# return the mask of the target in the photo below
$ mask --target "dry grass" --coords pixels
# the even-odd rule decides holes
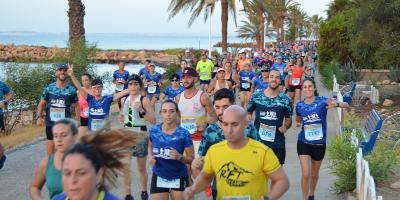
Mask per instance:
[[[0,142],[4,147],[7,150],[12,148],[21,144],[27,143],[36,139],[40,137],[44,137],[45,136],[44,127],[39,127],[35,125],[27,125],[29,126],[25,126],[15,129],[12,134],[11,134],[7,136],[0,136]]]

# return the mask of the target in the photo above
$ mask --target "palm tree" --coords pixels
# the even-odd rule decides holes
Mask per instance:
[[[211,9],[211,13],[213,13],[215,7],[215,3],[219,1],[221,5],[221,9],[222,41],[222,51],[227,51],[227,40],[228,18],[229,20],[228,13],[230,12],[234,19],[234,21],[236,26],[236,7],[235,0],[216,0],[209,2],[212,4],[208,5],[208,1],[204,0],[171,0],[168,9],[170,13],[169,19],[173,18],[177,14],[182,11],[187,11],[189,10],[192,14],[187,25],[191,26],[195,20],[199,17],[199,15],[203,13],[203,18],[205,22],[209,17],[209,9]]]
[[[317,40],[319,39],[319,27],[321,22],[323,21],[322,17],[321,17],[316,14],[312,16],[309,21],[310,25],[311,36]]]
[[[272,22],[273,27],[276,28],[277,36],[277,40],[279,41],[283,41],[285,32],[284,27],[285,20],[287,20],[289,16],[289,11],[295,7],[299,6],[300,4],[291,0],[268,0],[267,3],[268,17]]]
[[[85,30],[84,25],[85,7],[82,2],[81,0],[68,0],[69,8],[68,12],[69,22],[69,40],[70,44],[73,43],[80,41],[85,41]]]
[[[298,6],[295,6],[291,8],[289,12],[289,18],[288,16],[290,27],[292,27],[294,29],[294,33],[293,34],[295,39],[299,37],[300,41],[303,36],[309,37],[310,36],[309,25],[309,18],[305,11],[303,10]]]

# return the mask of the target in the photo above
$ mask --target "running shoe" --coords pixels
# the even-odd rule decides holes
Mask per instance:
[[[142,191],[141,196],[141,200],[148,200],[148,195],[147,191]]]
[[[4,162],[5,163],[7,157],[5,156],[7,155],[3,155],[0,159],[0,168],[1,170],[4,166]]]

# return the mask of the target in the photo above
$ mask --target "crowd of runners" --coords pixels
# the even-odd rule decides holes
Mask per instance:
[[[316,44],[312,42],[270,44],[268,48],[242,52],[236,57],[227,51],[208,59],[208,52],[203,52],[198,62],[187,49],[176,73],[167,78],[170,84],[162,90],[163,76],[155,70],[155,64],[150,60],[144,60],[144,66],[138,74],[129,74],[122,62],[118,64],[119,69],[113,72],[114,94],[103,95],[103,81],[86,73],[79,77],[74,76],[74,65],[58,64],[55,72],[57,80],[45,88],[36,112],[38,126],[45,126],[47,142],[47,155],[37,166],[29,190],[31,199],[41,199],[41,188],[46,185],[51,199],[91,200],[96,199],[119,199],[109,192],[118,180],[122,180],[125,200],[133,199],[132,187],[139,187],[141,200],[193,199],[195,194],[203,191],[208,198],[228,200],[279,199],[289,188],[289,179],[282,168],[286,158],[285,134],[292,126],[292,117],[295,121],[294,126],[299,127],[297,150],[302,174],[299,198],[313,200],[318,180],[319,169],[325,154],[327,131],[327,110],[336,107],[347,108],[347,104],[329,97],[319,96],[314,79],[318,64]],[[11,90],[0,81],[0,111],[11,97]],[[135,183],[131,180],[131,161],[133,156],[136,160],[138,177]],[[118,115],[110,115],[111,102],[118,103]],[[0,169],[6,158],[0,145]],[[124,128],[113,127],[111,121],[121,123]],[[157,101],[161,104],[159,113],[155,111]],[[152,174],[147,174],[147,167],[152,167]],[[159,114],[162,121],[155,120]],[[72,84],[68,83],[68,77],[72,80]]]

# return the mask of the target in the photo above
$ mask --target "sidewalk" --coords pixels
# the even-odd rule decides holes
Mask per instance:
[[[284,169],[287,174],[290,181],[290,188],[288,192],[284,195],[282,199],[288,200],[297,199],[301,199],[302,192],[301,187],[301,169],[299,161],[297,154],[297,136],[300,129],[293,126],[286,134],[286,164],[284,165]],[[316,199],[332,200],[337,199],[343,199],[346,198],[342,195],[338,195],[331,191],[330,188],[334,181],[334,177],[330,174],[327,168],[327,155],[325,154],[324,160],[322,164],[319,176],[319,180],[317,186],[315,196]],[[328,144],[331,137],[332,139],[337,132],[336,130],[339,124],[336,112],[334,109],[328,111],[327,121],[328,119]],[[331,91],[327,90],[320,81],[317,75],[316,82],[318,91],[321,96],[331,97]],[[295,114],[294,114],[292,119],[294,125]]]

